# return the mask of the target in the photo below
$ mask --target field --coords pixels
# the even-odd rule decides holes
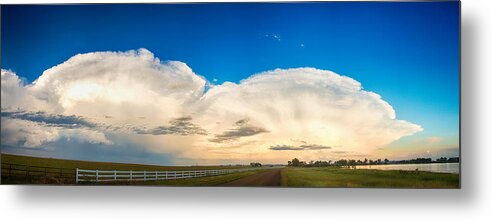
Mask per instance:
[[[1,163],[20,164],[33,166],[50,167],[72,169],[83,169],[116,170],[153,170],[157,171],[176,170],[190,170],[213,169],[222,169],[241,168],[245,166],[169,166],[147,165],[137,164],[119,163],[97,162],[88,161],[68,160],[49,158],[43,158],[24,156],[13,155],[5,154],[1,154]]]
[[[114,163],[85,161],[56,159],[52,158],[43,158],[3,154],[1,155],[2,171],[2,184],[75,184],[75,168],[84,169],[114,170],[153,171],[161,171],[198,170],[209,170],[243,168],[247,168],[250,166],[163,166],[134,164]],[[238,179],[248,175],[251,175],[261,171],[247,171],[249,172],[234,173],[225,175],[183,180],[142,182],[136,182],[132,183],[126,182],[122,182],[116,183],[126,185],[130,184],[135,185],[195,185],[199,186],[208,185],[217,185]],[[19,169],[19,170],[8,171],[8,168]],[[31,170],[27,176],[26,169]],[[45,167],[50,167],[46,171]],[[10,175],[6,172],[11,172]]]
[[[111,182],[99,183],[105,185],[134,185],[179,186],[267,186],[290,187],[330,187],[369,188],[459,188],[459,174],[436,173],[421,171],[373,170],[367,169],[359,169],[355,170],[335,167],[317,168],[299,168],[287,167],[282,168],[259,170],[254,170],[223,175],[195,178],[174,180],[158,181]],[[244,168],[250,166],[160,166],[132,164],[95,162],[28,157],[2,154],[2,184],[75,184],[74,168],[108,170],[157,170],[161,171],[174,170],[227,169],[232,168]],[[39,177],[29,177],[23,173],[19,175],[8,176],[6,164],[22,164],[30,167],[31,173],[41,173]],[[62,168],[58,170],[48,171],[42,169],[37,171],[35,166]]]
[[[351,187],[356,188],[360,187],[379,188],[459,188],[459,174],[437,173],[416,171],[378,170],[363,169],[356,170],[337,168],[286,168],[281,171],[281,186],[298,187]]]
[[[109,185],[144,185],[151,186],[155,185],[170,186],[218,186],[249,176],[260,173],[266,172],[268,170],[254,170],[250,171],[229,174],[216,176],[203,177],[199,178],[181,179],[177,180],[157,181],[150,181],[142,182],[144,181],[133,182],[107,183],[102,184]]]

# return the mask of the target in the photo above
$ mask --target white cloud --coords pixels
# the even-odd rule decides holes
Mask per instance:
[[[2,70],[2,111],[25,111],[30,112],[43,111],[47,114],[60,115],[57,119],[78,119],[90,122],[92,126],[72,128],[50,125],[43,121],[30,121],[26,119],[2,117],[2,143],[12,144],[24,140],[23,144],[30,147],[41,146],[45,143],[65,139],[85,140],[90,143],[109,144],[118,142],[110,139],[124,136],[135,144],[156,152],[173,154],[177,157],[202,161],[237,161],[260,160],[278,162],[289,158],[294,154],[320,158],[333,156],[332,150],[367,153],[398,139],[422,130],[420,126],[396,118],[395,110],[377,94],[363,90],[360,83],[353,79],[328,71],[311,68],[279,69],[256,74],[238,83],[227,82],[212,86],[205,92],[206,80],[193,72],[185,63],[174,61],[162,62],[145,49],[136,51],[120,52],[99,52],[76,55],[65,62],[47,70],[32,84],[26,85],[11,71]],[[305,146],[331,146],[323,148],[308,148],[311,150],[279,151],[270,150],[270,146],[300,146],[295,140],[302,140]]]
[[[229,130],[235,121],[247,118],[252,126],[263,128],[269,132],[239,139],[238,143],[256,140],[255,144],[249,148],[234,150],[225,150],[237,154],[237,158],[252,156],[259,154],[271,160],[280,160],[281,157],[288,158],[291,152],[278,152],[272,153],[269,146],[282,145],[298,145],[293,139],[303,140],[310,144],[316,144],[328,146],[336,146],[340,149],[362,153],[371,152],[400,138],[422,130],[420,126],[396,118],[394,109],[377,94],[363,90],[360,83],[351,78],[339,75],[333,72],[309,68],[297,68],[293,69],[279,69],[257,74],[238,83],[226,83],[211,88],[198,103],[196,121],[206,129],[216,134]],[[329,150],[318,152],[302,152],[304,157],[328,157],[332,155]],[[210,147],[218,144],[201,143]]]
[[[150,52],[144,48],[137,51],[119,52],[99,52],[76,55],[67,61],[44,72],[29,89],[36,93],[38,97],[42,97],[56,107],[61,113],[82,115],[97,118],[103,115],[111,115],[113,120],[125,121],[132,120],[138,117],[151,119],[147,121],[160,120],[167,121],[175,117],[180,117],[186,110],[185,105],[201,97],[205,84],[205,79],[195,74],[184,62],[170,61],[163,63]]]
[[[142,49],[137,51],[119,52],[99,52],[76,55],[65,62],[47,70],[32,84],[25,85],[12,71],[2,70],[2,111],[22,110],[34,112],[39,111],[63,115],[77,115],[101,124],[124,129],[130,126],[146,126],[153,127],[162,125],[187,113],[186,106],[201,96],[205,85],[205,80],[193,73],[187,65],[181,62],[173,61],[162,63],[147,50]],[[74,131],[80,132],[89,142],[112,143],[104,139],[100,134],[92,133],[88,130],[70,130],[58,128],[41,123],[35,124],[30,123],[38,132],[30,134],[33,138],[26,137],[28,133],[22,133],[29,146],[41,145],[46,142],[56,141],[61,136],[73,137]],[[9,125],[8,118],[2,117],[2,133]]]
[[[281,40],[281,36],[278,34],[273,33],[271,34],[265,34],[266,39],[267,38],[271,38],[275,40],[279,41]]]
[[[114,143],[107,139],[104,133],[98,131],[85,128],[68,129],[60,127],[46,126],[46,124],[31,121],[15,119],[6,119],[2,117],[1,121],[2,125],[1,132],[2,132],[1,139],[3,144],[11,146],[36,147],[42,146],[44,144],[54,142],[63,139],[68,141],[89,142],[87,143],[98,144],[111,145]]]

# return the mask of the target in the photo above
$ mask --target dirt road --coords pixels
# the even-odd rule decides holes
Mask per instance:
[[[274,169],[256,174],[242,178],[243,179],[236,180],[225,184],[222,186],[280,186],[280,177],[281,179],[280,170],[282,169]]]

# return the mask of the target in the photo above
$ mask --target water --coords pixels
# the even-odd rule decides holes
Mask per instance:
[[[390,170],[414,170],[418,169],[420,171],[438,172],[443,173],[459,173],[459,163],[435,163],[431,164],[399,164],[377,165],[360,165],[356,166],[358,170],[359,169],[369,169]]]

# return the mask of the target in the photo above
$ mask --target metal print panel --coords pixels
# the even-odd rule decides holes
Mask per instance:
[[[432,2],[341,2],[161,4],[35,5],[1,5],[1,184],[201,186],[334,187],[391,188],[460,188],[460,3],[456,1]]]

